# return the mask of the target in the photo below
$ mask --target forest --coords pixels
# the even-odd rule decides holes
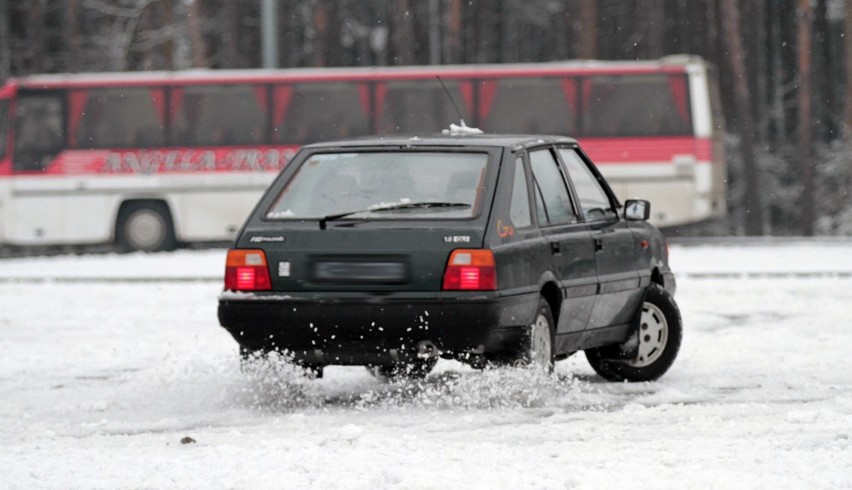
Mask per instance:
[[[852,0],[271,0],[275,6],[276,67],[314,67],[528,62],[574,59],[637,60],[687,53],[700,56],[717,66],[726,122],[728,166],[728,218],[686,233],[752,235],[852,235],[852,163],[852,34]],[[264,66],[262,44],[263,0],[0,0],[0,80],[29,74],[110,71],[258,68]]]

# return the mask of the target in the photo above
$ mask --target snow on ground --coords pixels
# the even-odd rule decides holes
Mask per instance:
[[[0,488],[582,488],[852,488],[852,319],[852,246],[847,242],[811,242],[779,245],[672,247],[671,258],[679,280],[678,299],[686,325],[680,357],[667,375],[655,383],[608,383],[595,376],[580,354],[558,364],[554,379],[510,368],[477,372],[443,360],[433,374],[423,382],[381,383],[358,367],[332,367],[321,380],[306,380],[284,365],[242,374],[238,366],[235,343],[217,324],[215,313],[223,265],[223,250],[183,251],[173,253],[9,259],[0,262]]]

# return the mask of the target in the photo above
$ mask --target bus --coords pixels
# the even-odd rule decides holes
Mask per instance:
[[[394,67],[157,72],[38,75],[9,80],[0,89],[0,245],[23,246],[114,243],[126,250],[161,251],[182,243],[229,240],[239,228],[264,189],[305,142],[370,135],[438,132],[460,118],[488,133],[530,133],[568,135],[578,139],[621,198],[643,197],[652,200],[652,221],[664,228],[712,220],[725,214],[725,166],[719,98],[713,67],[697,57],[678,56],[648,62],[571,61],[525,64]]]

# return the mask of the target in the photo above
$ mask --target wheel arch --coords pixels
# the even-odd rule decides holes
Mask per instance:
[[[558,325],[561,310],[562,294],[558,285],[553,281],[547,281],[540,287],[540,294],[547,302],[550,307],[554,322],[555,325]]]
[[[659,285],[665,288],[665,280],[664,276],[661,271],[658,267],[654,267],[651,272],[651,282]]]

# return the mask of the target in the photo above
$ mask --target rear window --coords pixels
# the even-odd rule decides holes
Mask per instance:
[[[379,152],[313,154],[305,161],[284,188],[266,215],[266,219],[317,219],[350,212],[352,219],[462,219],[475,216],[481,207],[488,157],[487,153],[387,151]]]

